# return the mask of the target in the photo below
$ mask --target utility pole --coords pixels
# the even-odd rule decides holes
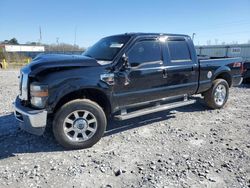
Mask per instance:
[[[215,39],[215,45],[218,45],[218,39]]]
[[[59,47],[59,37],[56,37],[56,42]]]
[[[76,40],[77,30],[77,26],[75,26],[74,37],[74,48],[76,45]]]
[[[58,49],[54,51],[59,51],[59,37],[56,37],[57,48]]]
[[[42,39],[42,35],[41,26],[39,26],[39,44],[41,44]]]

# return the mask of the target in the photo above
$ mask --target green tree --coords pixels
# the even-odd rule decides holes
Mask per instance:
[[[9,42],[9,40],[5,40],[1,43],[4,44],[8,44]]]
[[[16,38],[13,38],[9,40],[8,43],[9,44],[18,45],[19,44]]]

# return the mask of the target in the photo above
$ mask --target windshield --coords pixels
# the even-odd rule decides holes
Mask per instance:
[[[128,41],[130,38],[130,36],[110,36],[112,37],[107,37],[102,39],[95,44],[84,52],[83,55],[94,58],[97,60],[108,61],[112,61],[114,58],[123,47]]]

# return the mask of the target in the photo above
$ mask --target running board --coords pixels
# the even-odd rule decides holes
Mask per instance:
[[[197,101],[193,99],[191,100],[177,102],[170,104],[159,105],[143,109],[128,113],[126,113],[126,110],[124,111],[119,115],[114,116],[115,119],[118,120],[125,120],[149,114],[162,111],[167,110],[174,108],[175,108],[188,105],[193,104]]]

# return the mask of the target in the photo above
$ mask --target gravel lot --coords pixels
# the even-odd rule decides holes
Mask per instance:
[[[232,88],[227,106],[221,110],[210,110],[201,102],[191,105],[122,122],[110,122],[108,130],[104,138],[90,149],[74,151],[66,151],[55,142],[51,132],[47,131],[45,135],[41,137],[31,135],[19,129],[13,114],[12,104],[18,92],[18,71],[0,71],[0,187],[103,187],[231,187],[250,187],[250,93],[250,86],[246,85],[236,88]]]

